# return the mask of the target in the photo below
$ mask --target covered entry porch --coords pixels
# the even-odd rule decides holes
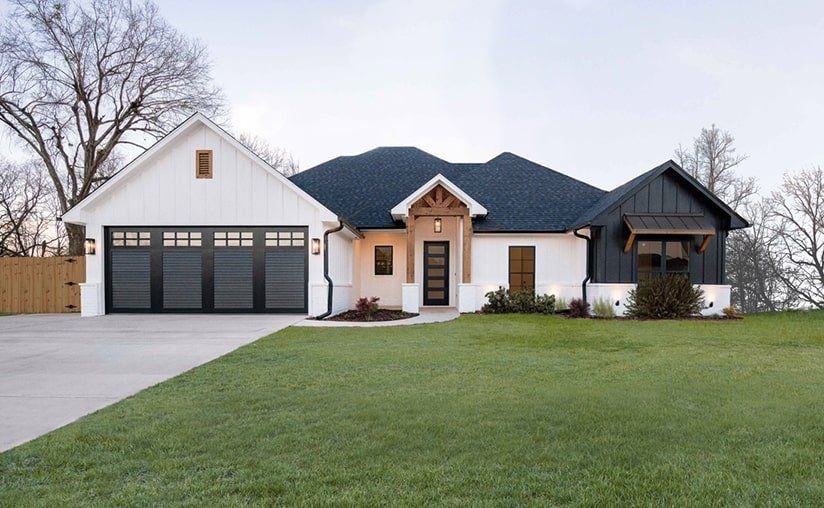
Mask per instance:
[[[422,306],[452,306],[463,312],[469,312],[475,309],[476,290],[472,284],[472,243],[473,233],[472,218],[486,214],[486,209],[471,197],[440,174],[432,179],[392,209],[393,218],[406,222],[406,268],[405,281],[402,285],[402,307],[404,311],[417,313]]]

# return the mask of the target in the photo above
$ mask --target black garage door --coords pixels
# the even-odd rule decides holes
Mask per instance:
[[[108,312],[287,312],[306,313],[308,305],[307,279],[308,231],[305,227],[107,227],[105,231],[107,244],[106,269],[107,286],[106,305]]]

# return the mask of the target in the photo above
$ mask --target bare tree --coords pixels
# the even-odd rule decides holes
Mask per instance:
[[[224,101],[221,91],[212,85],[210,66],[204,46],[196,40],[186,37],[163,20],[154,4],[147,0],[126,1],[114,0],[11,0],[13,9],[0,34],[0,122],[40,159],[50,179],[60,211],[64,212],[84,198],[110,175],[111,166],[106,163],[125,145],[139,146],[163,134],[185,116],[197,110],[213,115],[221,115]],[[82,254],[84,234],[83,228],[67,224],[70,255]]]
[[[784,267],[780,275],[787,289],[796,295],[801,302],[817,308],[824,308],[824,171],[820,167],[793,173],[785,173],[781,190],[773,193],[769,202],[771,208],[770,215],[774,222],[770,226],[778,237],[780,242],[779,261]]]
[[[36,161],[18,164],[0,160],[0,256],[42,256],[48,254],[61,254],[65,244],[65,233],[56,220],[57,212],[47,178]]]
[[[287,177],[292,176],[300,172],[299,164],[293,157],[291,153],[281,148],[274,147],[261,137],[246,132],[242,132],[236,138],[251,151]]]
[[[759,312],[785,310],[793,307],[796,301],[795,293],[787,290],[781,277],[782,271],[779,252],[781,246],[778,237],[770,226],[770,204],[765,200],[754,200],[744,205],[743,212],[751,222],[752,227],[734,232],[727,244],[727,254],[726,273],[732,288],[731,300],[735,307],[744,312]]]
[[[748,156],[736,153],[734,145],[734,137],[727,131],[723,131],[714,124],[709,128],[702,128],[701,133],[693,141],[692,147],[688,149],[679,145],[675,152],[675,156],[682,168],[704,185],[732,208],[737,210],[743,206],[749,198],[758,192],[756,179],[743,177],[737,174],[735,170]]]
[[[675,152],[676,159],[686,171],[732,208],[747,215],[752,224],[752,228],[730,232],[727,242],[726,274],[732,287],[732,303],[742,311],[751,312],[785,309],[792,305],[795,296],[786,291],[781,276],[782,265],[777,259],[775,233],[769,228],[765,205],[757,197],[757,179],[738,174],[739,165],[748,157],[737,152],[733,135],[713,124],[710,128],[703,128],[688,149],[680,145]]]

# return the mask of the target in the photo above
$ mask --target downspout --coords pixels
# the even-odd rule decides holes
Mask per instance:
[[[573,230],[573,235],[586,241],[586,276],[582,282],[582,298],[584,302],[587,302],[587,285],[591,279],[591,237],[585,236],[577,232],[582,228],[577,228]]]
[[[316,317],[316,319],[321,320],[327,317],[332,313],[333,303],[333,296],[334,284],[329,275],[329,256],[328,239],[329,235],[341,231],[344,227],[344,220],[338,219],[339,224],[337,227],[326,230],[323,236],[323,248],[324,278],[327,282],[328,286],[327,295],[327,311],[324,313]]]

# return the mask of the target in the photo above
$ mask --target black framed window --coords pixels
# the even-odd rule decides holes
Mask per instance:
[[[393,246],[375,246],[374,257],[374,271],[375,275],[393,275]]]
[[[525,289],[534,290],[535,286],[535,246],[509,246],[509,282],[510,290],[520,290]]]
[[[642,240],[637,243],[637,273],[639,281],[666,274],[682,274],[689,277],[690,240]]]

